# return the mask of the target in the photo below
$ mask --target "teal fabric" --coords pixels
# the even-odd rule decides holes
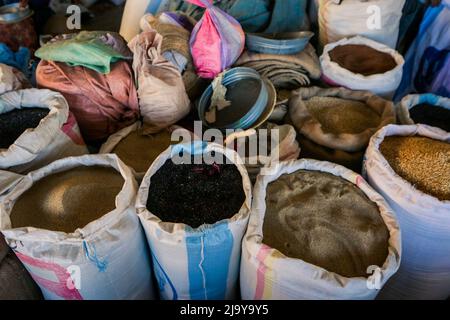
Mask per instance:
[[[309,29],[309,24],[306,9],[309,0],[214,0],[214,5],[220,8],[233,17],[238,20],[245,32],[259,32],[266,33],[299,31]],[[183,11],[197,20],[201,18],[204,10],[198,6],[192,5],[180,0],[171,0],[171,10],[178,10]],[[154,14],[160,13],[162,8],[165,8],[162,4],[168,0],[152,0],[148,10]]]
[[[106,44],[99,39],[104,33],[102,32],[89,32],[83,31],[72,38],[65,40],[59,40],[45,45],[38,50],[35,54],[39,58],[44,60],[62,62],[72,66],[83,66],[103,74],[109,74],[111,64],[121,59],[127,58]]]

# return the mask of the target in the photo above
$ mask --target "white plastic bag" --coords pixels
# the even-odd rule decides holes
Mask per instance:
[[[58,159],[71,156],[77,156],[89,153],[81,136],[78,125],[74,116],[69,112],[69,108],[67,102],[61,94],[49,90],[27,89],[23,90],[8,92],[0,96],[0,113],[4,113],[19,108],[37,107],[50,109],[49,114],[40,122],[39,126],[33,129],[28,129],[7,149],[0,149],[0,169],[11,171],[18,173],[26,173],[46,165]]]
[[[311,299],[374,299],[378,293],[377,286],[382,287],[386,282],[398,269],[400,262],[401,248],[399,227],[391,210],[382,197],[372,189],[362,177],[344,167],[331,163],[312,160],[296,160],[298,161],[285,162],[267,169],[258,178],[254,188],[254,196],[251,215],[247,232],[243,240],[240,281],[242,298],[246,300]],[[278,179],[281,175],[294,173],[299,170],[310,170],[327,172],[349,181],[354,184],[364,192],[368,198],[378,205],[382,217],[390,233],[388,256],[383,266],[369,277],[348,278],[344,277],[298,259],[288,258],[278,251],[263,244],[263,226],[266,208],[266,191],[268,184]]]
[[[210,144],[200,141],[195,141],[191,151],[191,144],[180,144],[170,148],[157,158],[145,176],[139,190],[136,206],[152,252],[154,271],[158,283],[161,298],[167,300],[204,300],[237,299],[238,280],[241,251],[241,241],[247,227],[251,203],[251,185],[246,171],[237,153],[217,144]],[[243,189],[246,197],[243,206],[232,218],[220,221],[212,225],[203,225],[196,229],[191,228],[184,224],[178,223],[165,223],[146,209],[151,177],[162,167],[167,160],[178,154],[183,150],[195,154],[208,153],[212,151],[223,154],[236,165],[242,176]]]
[[[145,237],[134,208],[137,190],[137,184],[130,169],[114,155],[88,155],[58,160],[43,168],[29,173],[12,189],[7,194],[0,203],[0,228],[8,244],[13,250],[40,287],[46,299],[84,300],[99,299],[153,299],[151,265],[148,249],[145,243]],[[111,167],[119,171],[124,179],[123,188],[116,198],[116,209],[72,233],[57,232],[30,227],[11,229],[10,213],[16,200],[37,181],[49,175],[80,166],[98,166]]]
[[[322,76],[324,81],[333,86],[340,86],[355,90],[365,90],[381,96],[390,100],[393,96],[402,79],[404,60],[402,56],[396,51],[382,44],[363,37],[358,36],[351,38],[345,38],[337,42],[332,43],[325,46],[323,53],[320,59],[323,74]],[[392,56],[397,65],[394,69],[382,74],[376,74],[368,76],[357,74],[343,68],[331,60],[329,52],[335,48],[343,45],[365,45],[375,49],[378,51],[386,53]]]
[[[432,127],[420,125],[400,126],[390,125],[380,130],[372,139],[366,153],[365,169],[369,182],[376,190],[381,193],[394,211],[399,221],[402,233],[402,244],[403,250],[402,263],[398,272],[385,287],[380,294],[380,298],[395,299],[446,299],[450,294],[450,201],[441,201],[416,189],[415,187],[395,173],[387,161],[379,150],[380,145],[386,137],[395,135],[404,136],[418,135],[450,143],[450,134]]]
[[[412,95],[409,95],[403,98],[399,104],[397,105],[396,110],[397,116],[400,124],[409,125],[415,124],[413,119],[411,119],[409,110],[414,107],[420,104],[426,103],[432,105],[441,107],[450,111],[450,98],[441,97],[433,94],[416,94]]]
[[[406,0],[378,0],[374,1],[350,0],[337,1],[325,0],[319,0],[319,9],[320,43],[323,46],[350,36],[360,35],[384,44],[395,49],[398,39],[400,22],[402,15],[402,10]]]

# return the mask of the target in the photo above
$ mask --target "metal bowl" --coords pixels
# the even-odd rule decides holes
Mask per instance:
[[[28,7],[30,6],[25,6],[21,7],[19,3],[15,3],[6,5],[0,7],[0,23],[5,24],[9,24],[16,23],[28,18],[33,15],[33,11]]]
[[[216,113],[217,121],[212,124],[207,122],[205,118],[205,113],[209,107],[213,91],[212,84],[205,90],[198,104],[198,111],[199,117],[205,126],[211,128],[215,128],[223,130],[228,129],[247,129],[254,126],[255,123],[259,122],[272,98],[273,93],[268,91],[268,85],[254,69],[242,67],[231,69],[224,74],[222,84],[227,87],[226,99],[232,102],[230,106]]]
[[[314,33],[309,31],[303,31],[301,32],[277,33],[266,34],[256,33],[247,33],[246,38],[246,45],[248,50],[259,53],[283,55],[291,55],[300,52],[305,49],[311,39],[314,35]]]

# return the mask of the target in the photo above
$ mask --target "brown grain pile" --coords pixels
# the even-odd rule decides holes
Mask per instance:
[[[404,179],[411,183],[414,187],[425,193],[444,201],[450,200],[450,144],[445,142],[418,136],[405,137],[401,136],[392,136],[384,139],[380,146],[380,150],[395,172]]]
[[[11,212],[11,219],[13,228],[32,227],[56,231],[71,233],[115,209],[115,198],[121,190],[125,180],[114,168],[97,167],[80,167],[50,175],[38,181],[17,200]]]
[[[121,141],[119,143],[112,152],[116,154],[123,162],[134,169],[138,173],[146,172],[157,157],[171,145],[171,134],[166,130],[156,134],[148,135],[143,134],[141,130],[139,130],[131,133]]]
[[[373,110],[363,102],[332,97],[314,97],[305,101],[306,107],[310,113],[321,125],[322,129],[325,133],[338,134],[348,133],[349,134],[358,134],[370,128],[377,128],[381,121],[381,117]]]
[[[365,45],[352,45],[344,45],[338,46],[329,52],[331,61],[336,62],[339,66],[352,72],[366,76],[385,73],[395,68],[397,64],[394,58],[389,54],[375,49]]]
[[[378,206],[367,198],[363,192],[348,181],[330,174],[316,171],[308,171],[300,170],[295,173],[282,176],[268,186],[266,200],[267,208],[263,228],[263,242],[267,245],[278,250],[288,257],[300,259],[309,263],[346,277],[367,277],[367,267],[373,265],[382,266],[387,258],[389,234],[388,230],[379,212]]]

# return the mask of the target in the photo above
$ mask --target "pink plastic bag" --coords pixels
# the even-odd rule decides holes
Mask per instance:
[[[243,51],[245,44],[245,34],[239,22],[219,8],[213,6],[213,0],[184,0],[193,4],[206,8],[206,10],[201,20],[197,23],[192,32],[190,40],[190,47],[197,73],[200,77],[211,79],[233,64],[239,57]]]

